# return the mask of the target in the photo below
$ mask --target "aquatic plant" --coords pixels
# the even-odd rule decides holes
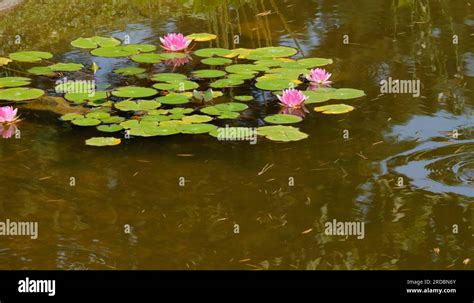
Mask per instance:
[[[174,33],[170,33],[165,36],[160,38],[161,43],[163,48],[168,51],[173,52],[186,50],[192,41],[185,37],[183,34],[179,33],[178,34]]]
[[[0,107],[0,124],[12,124],[18,121],[19,120],[19,116],[17,116],[17,111],[19,110],[11,106],[3,106],[5,107]]]
[[[291,108],[300,108],[308,97],[304,95],[301,91],[294,89],[286,89],[288,90],[284,90],[282,95],[277,95],[277,96],[280,101],[280,105]]]
[[[306,79],[310,81],[312,85],[323,86],[327,86],[329,85],[333,82],[328,80],[332,75],[333,74],[327,72],[325,69],[317,68],[316,69],[312,69],[310,75],[308,75]]]

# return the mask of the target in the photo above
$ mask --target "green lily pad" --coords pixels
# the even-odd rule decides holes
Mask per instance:
[[[0,78],[0,88],[9,87],[16,87],[29,85],[31,83],[31,79],[30,78],[22,77],[2,77],[4,78]]]
[[[117,97],[128,98],[142,98],[151,97],[157,94],[158,92],[154,89],[150,88],[140,87],[129,86],[127,87],[120,87],[113,91],[112,94],[113,95]]]
[[[191,116],[186,116],[181,119],[184,121],[190,123],[204,123],[209,122],[213,120],[213,118],[208,116],[202,115],[193,115]]]
[[[251,101],[255,99],[254,98],[253,96],[246,95],[243,95],[239,96],[234,96],[234,99],[238,101],[245,102]]]
[[[123,122],[125,119],[125,118],[118,116],[112,116],[105,118],[101,119],[102,122],[106,124],[114,124]]]
[[[194,112],[194,109],[190,108],[185,108],[177,107],[168,111],[169,113],[174,114],[184,114],[182,115],[188,114]]]
[[[91,51],[91,54],[98,57],[110,58],[121,57],[127,57],[135,54],[135,52],[134,51],[125,49],[125,47],[121,46],[113,46],[111,47],[103,47],[95,49]]]
[[[169,60],[182,59],[187,58],[187,55],[185,53],[179,52],[166,52],[168,53],[163,53],[159,54],[162,59],[165,60]]]
[[[144,73],[146,70],[147,69],[136,67],[125,67],[127,68],[122,68],[114,70],[114,73],[118,74],[129,75],[136,75]]]
[[[258,88],[263,90],[274,91],[283,90],[289,88],[294,88],[295,86],[296,85],[292,82],[287,80],[262,80],[264,81],[259,81],[254,85]]]
[[[153,64],[159,63],[162,61],[162,57],[158,54],[150,53],[146,53],[142,54],[139,54],[131,57],[132,61],[140,63],[144,63]]]
[[[84,66],[82,64],[70,63],[56,63],[56,64],[48,66],[49,69],[55,72],[68,72],[77,71],[81,70]]]
[[[252,79],[256,76],[253,74],[230,74],[226,77],[229,79],[248,80]]]
[[[297,128],[290,126],[275,125],[277,126],[267,126],[261,127],[257,129],[258,134],[265,137],[270,140],[283,142],[298,141],[308,138],[308,135],[302,132]]]
[[[203,57],[207,57],[209,58],[215,56],[223,57],[230,54],[231,52],[230,50],[221,48],[207,48],[198,50],[194,53],[196,56]]]
[[[73,124],[77,126],[96,126],[101,124],[101,122],[99,119],[89,118],[79,118],[72,120],[72,124]]]
[[[121,125],[115,124],[113,125],[101,125],[97,126],[97,130],[102,132],[106,132],[110,133],[114,132],[118,132],[124,129],[123,128]]]
[[[302,118],[298,116],[285,114],[278,114],[274,115],[268,116],[264,118],[264,121],[271,124],[290,124],[297,123],[302,121]]]
[[[157,74],[153,75],[151,79],[152,81],[163,82],[174,81],[187,80],[187,76],[183,74],[173,73],[160,73],[162,74]]]
[[[238,112],[225,111],[221,111],[217,118],[222,120],[229,119],[236,119],[240,117],[240,113]]]
[[[72,120],[84,118],[84,116],[79,114],[73,113],[70,113],[63,115],[59,118],[63,121],[72,121]]]
[[[249,108],[248,107],[246,104],[233,102],[231,103],[224,103],[216,105],[215,104],[215,108],[221,111],[228,112],[228,111],[235,112],[240,112],[245,110]]]
[[[213,88],[221,88],[232,87],[244,84],[244,80],[238,79],[231,79],[227,78],[229,79],[221,79],[211,83],[210,86]]]
[[[187,38],[187,39],[199,42],[204,42],[213,40],[217,38],[218,37],[214,34],[206,33],[194,33],[185,37]]]
[[[175,126],[165,126],[147,125],[140,123],[138,127],[133,127],[130,131],[130,135],[134,136],[145,137],[164,136],[175,135],[180,133],[180,130]]]
[[[147,44],[127,44],[129,45],[124,45],[123,48],[128,51],[130,51],[136,53],[146,53],[154,51],[158,48],[157,47],[153,45]]]
[[[266,58],[275,58],[290,57],[298,53],[299,52],[295,49],[290,47],[278,46],[280,47],[267,47],[255,49],[255,50],[251,52],[247,55],[247,59],[254,60],[258,60]]]
[[[315,110],[316,112],[320,112],[324,114],[344,114],[350,112],[354,110],[354,107],[344,104],[331,104],[333,105],[328,105],[320,107],[316,107]]]
[[[95,94],[83,93],[67,93],[64,97],[67,101],[73,102],[77,104],[81,104],[85,102],[90,101],[102,100],[107,98],[107,92],[103,91],[97,91],[93,93]]]
[[[95,37],[85,38],[79,38],[71,42],[71,45],[78,48],[89,49],[94,49],[98,47],[110,47],[117,46],[121,44],[121,41],[115,38],[111,37],[107,37],[93,36]]]
[[[206,58],[201,61],[201,63],[208,65],[214,66],[218,66],[230,64],[233,62],[231,59],[223,58]]]
[[[161,122],[172,120],[170,116],[158,115],[147,115],[142,118],[142,121]]]
[[[134,101],[126,100],[128,101],[123,101],[115,103],[115,108],[119,109],[121,111],[139,111],[143,110],[144,111],[156,109],[162,105],[158,102],[153,100],[144,100]]]
[[[19,52],[16,52],[9,55],[9,59],[20,62],[38,62],[44,59],[50,59],[54,56],[51,53],[38,51],[23,51]]]
[[[199,70],[193,72],[194,76],[198,78],[218,78],[226,75],[227,74],[223,71],[219,70]]]
[[[185,124],[178,126],[178,128],[182,134],[202,134],[209,133],[217,129],[217,126],[210,124],[203,123],[199,124]]]
[[[34,67],[29,69],[28,68],[28,73],[39,76],[45,76],[52,77],[56,75],[52,70],[47,67]]]
[[[264,72],[269,70],[267,67],[250,64],[236,64],[228,66],[224,69],[229,73],[242,74],[251,74],[253,75],[259,72]]]
[[[158,101],[163,104],[174,105],[189,103],[190,101],[188,97],[181,95],[173,94],[169,94],[169,95],[162,97],[157,98],[157,102]]]
[[[304,58],[306,59],[301,59],[297,61],[298,65],[299,65],[305,68],[312,68],[324,66],[329,65],[333,63],[333,61],[332,59],[322,58]]]
[[[311,104],[320,103],[328,101],[332,99],[332,95],[331,92],[328,92],[317,90],[313,91],[305,91],[303,92],[306,97],[307,95],[308,99],[304,102],[307,104]]]
[[[341,88],[331,93],[331,99],[340,100],[345,100],[359,98],[365,96],[365,95],[364,91],[355,89],[347,88]]]
[[[120,144],[121,143],[121,139],[110,137],[94,137],[85,141],[85,144],[89,146],[101,147],[108,146],[115,146]]]
[[[44,95],[45,92],[39,89],[29,88],[8,88],[10,89],[6,89],[0,90],[0,100],[13,101],[23,101],[36,99]]]
[[[102,111],[97,111],[93,112],[87,113],[85,117],[87,118],[94,119],[102,120],[110,117],[111,116],[110,113]]]
[[[196,83],[188,80],[176,80],[172,81],[168,81],[168,83],[158,83],[152,86],[155,88],[161,90],[166,90],[183,91],[192,90],[197,88],[200,86]]]

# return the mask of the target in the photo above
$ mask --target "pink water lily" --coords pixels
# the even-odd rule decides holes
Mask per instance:
[[[160,40],[164,49],[171,52],[174,52],[186,50],[192,41],[186,38],[183,34],[179,33],[178,34],[174,33],[172,33],[165,36],[166,37],[161,37]]]
[[[282,96],[278,95],[277,96],[280,101],[280,105],[291,108],[299,108],[303,105],[304,101],[308,99],[308,97],[304,95],[301,91],[294,89],[286,89],[288,90],[284,90]]]
[[[11,124],[16,122],[19,118],[17,115],[17,111],[19,111],[11,106],[6,106],[4,107],[0,107],[0,124]]]
[[[333,75],[325,70],[320,68],[316,68],[311,70],[311,74],[307,76],[307,79],[313,84],[315,84],[321,86],[327,86],[329,85],[333,82],[328,80]]]

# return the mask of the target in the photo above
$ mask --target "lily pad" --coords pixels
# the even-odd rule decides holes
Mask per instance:
[[[344,114],[350,112],[354,110],[354,107],[344,104],[334,104],[332,105],[328,105],[320,107],[316,107],[315,110],[316,112],[320,112],[324,114]]]
[[[103,91],[97,91],[93,93],[95,94],[83,93],[68,93],[63,97],[67,100],[74,103],[79,104],[89,101],[93,101],[106,99],[107,97],[107,92]]]
[[[182,134],[202,134],[209,133],[217,129],[217,126],[216,126],[212,124],[200,123],[202,124],[185,124],[178,126],[178,128]]]
[[[181,95],[173,94],[169,94],[169,95],[162,97],[157,98],[157,102],[158,101],[163,104],[174,105],[189,103],[190,101],[188,97]]]
[[[231,103],[224,103],[216,105],[215,104],[215,108],[221,111],[228,112],[228,111],[235,112],[240,112],[245,110],[249,108],[248,107],[246,104],[233,102]]]
[[[238,101],[245,102],[251,101],[255,99],[254,98],[253,96],[246,95],[243,95],[239,96],[234,96],[234,99]]]
[[[226,75],[227,74],[223,71],[219,70],[199,70],[193,72],[194,76],[198,78],[218,78]]]
[[[115,103],[115,108],[119,109],[121,111],[139,111],[143,110],[144,111],[156,109],[162,105],[158,102],[153,100],[144,100],[134,101],[126,100],[128,101],[123,101]]]
[[[166,52],[168,53],[163,53],[159,54],[162,59],[165,60],[169,60],[182,59],[187,58],[187,55],[185,53],[179,52]]]
[[[12,60],[8,58],[2,57],[0,57],[0,66],[7,65],[11,62],[12,62]]]
[[[110,117],[111,116],[108,112],[101,111],[97,111],[93,112],[87,113],[85,117],[91,119],[95,119],[102,120]]]
[[[159,74],[156,74],[152,76],[151,80],[159,82],[178,81],[187,79],[187,76],[183,74],[173,73],[163,73]]]
[[[365,96],[365,95],[364,91],[355,89],[347,88],[341,88],[331,93],[331,99],[340,100],[345,100],[359,98]]]
[[[275,114],[277,115],[266,116],[268,117],[264,118],[264,121],[271,124],[290,124],[297,123],[302,121],[302,118],[298,116],[285,114]]]
[[[45,92],[39,89],[29,88],[8,88],[10,89],[6,89],[0,90],[0,100],[13,101],[23,101],[36,99],[44,95]]]
[[[85,38],[79,38],[71,42],[71,45],[78,48],[89,49],[93,49],[99,47],[110,47],[117,46],[121,44],[121,41],[115,38],[111,37],[107,37],[93,36],[95,37]]]
[[[70,63],[56,63],[56,64],[48,66],[49,69],[55,72],[68,72],[77,71],[81,70],[84,66],[82,64]]]
[[[256,76],[253,74],[230,74],[226,77],[229,79],[248,80],[252,79]]]
[[[130,133],[130,135],[135,136],[145,137],[164,136],[175,135],[180,133],[180,130],[175,126],[159,126],[148,124],[149,125],[141,123],[140,122],[139,126],[131,128]]]
[[[235,64],[233,65],[228,66],[224,69],[229,73],[242,74],[255,74],[259,72],[264,72],[269,70],[267,67],[250,64]]]
[[[112,116],[105,118],[101,119],[102,122],[106,124],[114,124],[123,122],[125,119],[125,118],[118,116]]]
[[[153,45],[147,44],[127,44],[129,45],[124,45],[123,48],[128,51],[131,51],[135,53],[146,53],[154,51],[158,48],[157,47]]]
[[[218,56],[223,57],[230,54],[231,52],[230,50],[222,48],[207,48],[198,50],[194,53],[196,56],[203,57],[207,57],[209,58],[214,56]]]
[[[109,132],[107,133],[117,132],[123,130],[123,127],[121,125],[115,124],[113,125],[101,125],[97,126],[97,130],[98,130],[102,132]]]
[[[213,120],[213,118],[208,116],[202,115],[193,115],[191,116],[186,116],[181,119],[184,121],[190,123],[204,123],[209,122]]]
[[[7,87],[16,87],[29,85],[31,83],[31,79],[30,78],[22,77],[2,77],[4,78],[0,78],[0,88]]]
[[[219,116],[217,118],[222,120],[227,119],[236,119],[240,117],[240,113],[238,112],[225,111],[221,111]]]
[[[296,85],[292,82],[287,80],[262,80],[264,81],[259,81],[254,85],[258,88],[263,90],[274,91],[283,90],[287,88],[294,88],[295,86]]]
[[[60,117],[61,120],[64,121],[72,121],[72,120],[84,118],[84,116],[79,114],[73,113],[69,113],[67,114],[66,114]]]
[[[307,104],[312,104],[325,102],[331,100],[332,98],[331,92],[328,92],[317,90],[313,91],[304,91],[303,94],[309,98],[304,102]]]
[[[115,146],[120,144],[121,143],[121,139],[110,137],[94,137],[85,141],[85,144],[89,146],[103,147],[106,146]]]
[[[161,55],[152,53],[145,53],[143,54],[139,54],[131,57],[132,61],[140,63],[144,63],[153,64],[159,63],[163,60]]]
[[[332,59],[322,58],[304,58],[306,59],[301,59],[297,61],[298,65],[299,65],[305,68],[312,68],[324,66],[329,65],[333,63],[333,61]]]
[[[290,126],[275,125],[277,126],[267,126],[261,127],[257,129],[258,134],[265,137],[270,140],[275,141],[285,142],[298,141],[308,138],[308,135],[302,132],[297,128]]]
[[[44,59],[50,59],[54,56],[51,53],[38,51],[23,51],[19,52],[16,52],[9,55],[9,59],[20,62],[38,62]]]
[[[142,121],[161,122],[167,121],[171,120],[171,117],[162,115],[147,115],[142,118]]]
[[[98,57],[110,58],[121,57],[127,57],[135,54],[135,52],[131,50],[127,50],[125,47],[121,46],[113,46],[111,47],[103,47],[95,49],[91,51],[91,54]]]
[[[153,86],[155,88],[161,90],[168,90],[181,91],[183,92],[188,90],[192,90],[197,88],[200,86],[196,83],[188,80],[176,80],[172,81],[167,81],[167,83],[158,83]]]
[[[136,75],[144,73],[146,70],[147,69],[136,67],[125,67],[127,68],[122,68],[114,70],[114,73],[118,74],[129,75]]]
[[[56,75],[49,67],[33,67],[28,70],[28,73],[39,76],[45,76],[52,77]]]
[[[120,87],[113,91],[112,94],[113,95],[117,97],[128,98],[142,98],[151,97],[157,94],[158,92],[154,89],[150,88],[140,87],[129,86],[127,87]]]
[[[185,37],[187,38],[187,39],[199,42],[204,42],[213,40],[217,38],[217,36],[213,34],[207,33],[194,33]]]
[[[229,79],[221,79],[211,83],[210,86],[213,88],[222,88],[238,86],[239,85],[244,84],[244,80],[238,79],[231,79],[227,78]]]
[[[79,118],[72,120],[72,124],[73,124],[77,126],[96,126],[101,124],[101,122],[99,119],[89,118]]]
[[[201,61],[201,63],[208,65],[214,66],[218,66],[230,64],[233,62],[231,59],[223,58],[206,58]]]
[[[290,57],[298,53],[299,52],[295,49],[290,47],[278,46],[280,47],[269,47],[259,48],[251,52],[247,55],[247,59],[253,60],[257,60],[267,58],[273,58]]]

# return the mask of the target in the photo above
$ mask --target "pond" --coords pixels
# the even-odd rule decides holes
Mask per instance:
[[[474,250],[474,8],[468,1],[359,0],[24,1],[0,13],[0,57],[24,51],[42,51],[53,55],[45,64],[14,61],[0,67],[0,77],[28,77],[27,85],[47,93],[35,101],[13,103],[22,115],[14,126],[2,126],[0,139],[0,221],[38,222],[38,237],[0,235],[0,269],[471,269]],[[150,136],[143,129],[110,133],[79,126],[68,113],[86,114],[87,107],[64,100],[55,88],[64,78],[92,80],[99,90],[114,91],[112,101],[123,119],[140,116],[142,110],[167,110],[152,116],[176,115],[207,127],[189,127],[184,134]],[[273,91],[281,91],[289,69],[307,57],[331,59],[321,65],[331,74],[332,87],[345,96],[308,104],[297,113],[283,109]],[[91,42],[76,39],[100,36],[113,37],[122,44],[147,44],[159,47],[160,39],[169,33],[214,33],[216,39],[191,43],[189,57],[161,57],[158,62],[142,63],[152,59],[143,52],[142,60],[131,60],[128,55],[116,58],[76,46]],[[253,129],[290,122],[282,130],[262,132],[253,141],[219,140],[208,134],[212,125]],[[207,49],[265,49],[283,53],[282,58],[255,56],[261,63],[236,68],[245,72],[228,71],[228,64],[248,64],[248,59],[205,54]],[[159,96],[140,96],[148,102],[116,105],[137,93],[116,88],[130,86],[153,88],[161,96],[159,108],[149,102]],[[358,222],[363,224],[363,235],[332,235],[327,233],[327,222]],[[251,75],[236,82],[213,85],[199,69]],[[188,96],[166,92],[177,82],[149,80],[159,74],[185,74]],[[55,63],[82,63],[81,71],[69,72],[63,65],[49,76],[34,76],[29,69]],[[117,146],[97,147],[84,144],[91,137],[115,137]],[[339,115],[316,112],[315,107],[346,103]],[[265,70],[285,66],[275,77],[263,78],[264,85],[252,78],[269,76]],[[412,91],[399,91],[393,84],[398,80],[413,83]],[[309,80],[297,76],[292,82],[306,92]],[[113,71],[129,67],[141,68],[123,71],[137,75],[118,74]],[[344,87],[356,93],[348,99]],[[192,108],[192,117],[180,108]]]

